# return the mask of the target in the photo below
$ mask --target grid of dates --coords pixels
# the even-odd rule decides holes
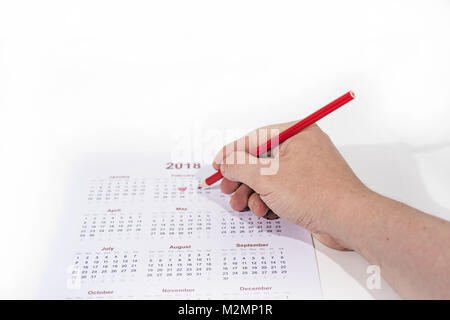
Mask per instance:
[[[162,280],[181,279],[186,280],[197,279],[200,277],[207,279],[211,275],[212,269],[212,261],[211,250],[207,249],[201,250],[181,249],[183,250],[157,251],[150,251],[147,263],[147,280]]]
[[[117,177],[113,176],[108,178],[93,180],[90,181],[87,199],[89,204],[105,204],[128,203],[138,202],[143,201],[147,190],[147,182],[145,178],[133,178],[126,176],[119,176]]]
[[[211,213],[207,212],[162,212],[160,213],[154,212],[149,219],[151,221],[150,230],[150,237],[160,239],[178,237],[198,237],[200,238],[209,237],[212,225],[211,220]]]
[[[72,267],[70,271],[70,277],[69,281],[73,286],[87,282],[100,282],[129,281],[133,281],[135,275],[137,271],[138,255],[135,251],[125,251],[121,252],[93,252],[77,253],[75,256]]]
[[[142,217],[141,213],[108,213],[104,214],[88,214],[83,217],[79,236],[81,241],[90,240],[98,240],[125,239],[139,239],[142,228]]]
[[[232,237],[245,235],[250,237],[255,236],[280,235],[283,231],[281,219],[270,220],[259,218],[249,212],[232,213],[223,211],[220,220],[220,235],[223,237]]]
[[[222,279],[226,280],[238,278],[265,277],[277,278],[286,276],[288,272],[284,250],[281,248],[240,248],[238,249],[222,249]]]

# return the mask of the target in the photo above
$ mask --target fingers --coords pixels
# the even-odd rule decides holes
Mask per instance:
[[[267,214],[264,217],[265,219],[270,220],[274,220],[279,218],[280,217],[273,212],[269,210]]]
[[[249,152],[255,148],[262,143],[267,141],[267,139],[273,137],[276,131],[273,129],[276,129],[279,133],[284,130],[293,125],[296,121],[292,122],[271,125],[259,128],[232,142],[223,147],[218,153],[215,157],[213,163],[213,167],[218,171],[222,162],[229,156],[231,152],[242,151]]]
[[[220,165],[220,170],[225,178],[231,181],[244,183],[257,192],[260,193],[264,187],[262,180],[261,170],[262,166],[260,162],[257,158],[247,153],[242,151],[232,153],[226,158],[224,164]]]
[[[269,209],[265,203],[261,200],[260,196],[256,193],[252,193],[248,199],[248,206],[251,211],[258,217],[263,217],[268,213]]]
[[[223,178],[221,182],[220,187],[221,191],[226,194],[230,194],[236,191],[241,184],[238,182],[232,181],[225,178]]]
[[[214,161],[213,162],[213,167],[217,170],[219,170],[220,166],[220,164],[224,163],[224,161],[232,152],[239,151],[243,151],[248,152],[249,149],[253,148],[256,144],[256,142],[251,141],[251,140],[250,136],[246,135],[224,146],[218,153],[215,157]]]
[[[278,219],[278,216],[276,214],[269,210],[268,206],[264,203],[258,194],[254,192],[251,188],[244,184],[241,184],[237,189],[233,195],[230,200],[230,205],[234,211],[242,211],[248,208],[258,217],[263,217],[266,219],[271,220]]]
[[[251,188],[244,184],[241,184],[230,199],[230,205],[234,211],[241,211],[245,210],[248,206],[248,204],[249,196],[254,192]]]
[[[246,185],[242,183],[237,189],[233,195],[230,200],[230,205],[234,211],[242,211],[248,208],[259,218],[264,217],[265,219],[272,220],[278,219],[279,217],[269,209],[267,205],[263,202],[259,195]]]

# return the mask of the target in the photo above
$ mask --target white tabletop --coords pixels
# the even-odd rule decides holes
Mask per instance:
[[[135,152],[149,156],[156,153],[159,145],[176,144],[180,137],[200,141],[203,161],[208,161],[220,145],[258,126],[301,118],[350,89],[356,93],[357,99],[320,123],[364,182],[375,190],[450,220],[450,89],[450,1],[318,1],[301,3],[297,1],[236,1],[218,2],[206,1],[139,1],[10,1],[0,3],[0,182],[1,202],[0,245],[2,260],[0,267],[0,298],[34,298],[56,225],[68,172],[74,159],[100,152]],[[324,298],[399,298],[385,282],[378,291],[366,287],[368,263],[356,253],[334,251],[315,242]]]

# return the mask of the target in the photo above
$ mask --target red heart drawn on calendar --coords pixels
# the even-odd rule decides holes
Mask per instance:
[[[182,192],[186,191],[187,189],[187,187],[178,187],[178,190]]]

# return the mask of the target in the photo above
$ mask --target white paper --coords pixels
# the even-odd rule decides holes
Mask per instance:
[[[229,197],[220,192],[218,187],[198,190],[199,180],[214,172],[211,168],[201,168],[195,163],[171,163],[158,159],[150,159],[138,163],[124,159],[97,160],[89,164],[77,165],[71,179],[66,207],[40,292],[40,298],[73,299],[312,299],[322,298],[315,254],[310,234],[305,230],[281,219],[275,220],[258,219],[249,212],[234,212],[229,205]]]

